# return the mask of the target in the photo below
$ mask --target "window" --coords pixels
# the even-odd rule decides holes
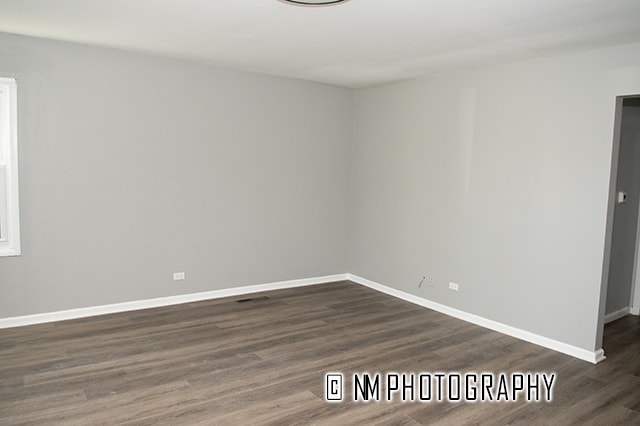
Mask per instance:
[[[17,94],[16,83],[14,79],[0,77],[0,256],[14,256],[20,254],[19,202],[18,191],[17,134]]]

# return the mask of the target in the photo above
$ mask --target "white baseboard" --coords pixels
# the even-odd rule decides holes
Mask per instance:
[[[640,316],[640,306],[633,306],[630,311],[630,314],[638,316],[639,314]]]
[[[37,314],[0,319],[0,329],[16,327],[74,319],[114,313],[159,307],[219,298],[241,295],[259,292],[274,290],[307,286],[326,283],[347,280],[348,273],[328,276],[277,282],[239,287],[189,294],[134,301],[54,312]]]
[[[590,362],[595,364],[605,359],[604,351],[600,349],[596,351],[590,351],[555,340],[538,335],[504,324],[456,309],[380,284],[352,274],[346,274],[349,280],[376,290],[404,300],[471,323],[532,343]]]
[[[606,324],[614,321],[630,314],[632,310],[628,307],[624,308],[619,310],[605,315],[605,318],[604,323]]]
[[[593,363],[597,363],[605,359],[604,351],[600,349],[596,351],[589,351],[558,341],[541,336],[510,326],[453,308],[374,282],[350,273],[311,278],[277,282],[188,294],[120,303],[61,311],[0,319],[0,329],[60,321],[128,311],[158,307],[247,294],[273,290],[300,287],[339,281],[348,280],[401,299],[474,324],[548,348]]]

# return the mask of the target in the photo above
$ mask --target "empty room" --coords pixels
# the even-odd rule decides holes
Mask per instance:
[[[640,424],[640,3],[636,0],[109,0],[0,0],[0,425],[291,425]]]

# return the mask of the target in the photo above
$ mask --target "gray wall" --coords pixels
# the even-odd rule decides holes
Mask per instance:
[[[626,101],[622,110],[622,117],[617,178],[617,191],[627,192],[628,196],[626,203],[616,203],[615,208],[611,252],[611,261],[609,273],[606,307],[606,314],[613,313],[631,306],[631,300],[637,238],[638,210],[640,203],[640,107],[629,106]]]
[[[103,49],[0,34],[0,75],[17,77],[19,85],[21,205],[23,257],[0,259],[0,318],[321,275],[350,272],[443,304],[589,350],[597,349],[598,313],[605,309],[600,296],[611,159],[615,96],[640,92],[640,44],[414,80],[354,92],[345,89]],[[416,288],[420,277],[434,274],[437,286]],[[187,281],[172,282],[171,273],[186,270]],[[461,284],[459,293],[446,289],[448,280]]]
[[[598,349],[598,320],[601,307],[600,296],[616,95],[640,92],[640,43],[583,53],[419,79],[357,91],[356,129],[352,174],[350,272],[399,289],[474,314],[588,350]],[[436,287],[416,287],[422,275],[435,275]],[[459,293],[447,289],[449,280],[460,284]]]
[[[0,75],[18,78],[22,257],[0,258],[0,318],[262,283],[340,273],[347,271],[347,156],[352,134],[353,91],[346,89],[92,47],[0,34]],[[172,272],[186,271],[187,281],[172,282]]]

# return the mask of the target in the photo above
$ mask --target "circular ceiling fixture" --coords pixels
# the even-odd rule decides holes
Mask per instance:
[[[314,7],[329,6],[337,5],[343,3],[345,3],[350,0],[280,0],[281,2],[293,5],[300,6]]]

